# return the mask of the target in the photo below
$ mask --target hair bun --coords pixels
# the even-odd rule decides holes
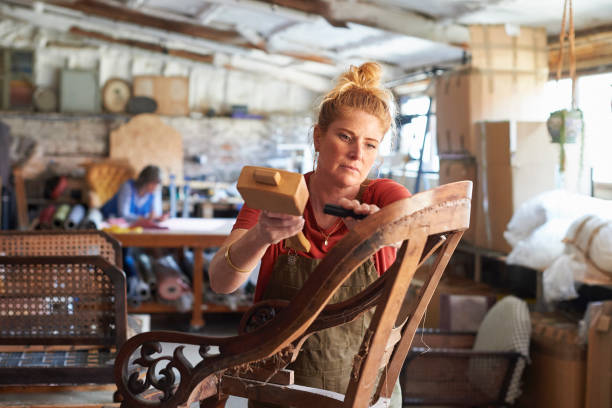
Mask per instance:
[[[339,86],[344,89],[346,89],[352,86],[356,86],[362,88],[371,89],[380,87],[381,75],[382,69],[380,65],[374,62],[367,62],[359,66],[351,66],[349,70],[343,74],[339,81]]]

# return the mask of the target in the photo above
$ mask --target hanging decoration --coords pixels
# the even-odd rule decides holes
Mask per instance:
[[[559,143],[560,147],[560,171],[564,173],[565,167],[565,150],[564,145],[567,143],[575,143],[580,137],[581,147],[581,163],[582,161],[582,149],[584,145],[584,123],[583,114],[581,110],[577,108],[576,97],[576,68],[575,45],[575,36],[572,0],[565,0],[564,5],[560,37],[560,48],[556,76],[556,80],[560,81],[563,64],[563,57],[565,49],[565,39],[568,38],[569,52],[569,74],[572,82],[571,109],[565,109],[556,111],[551,113],[547,121],[547,127],[553,143]],[[569,19],[568,29],[566,33],[566,20]]]

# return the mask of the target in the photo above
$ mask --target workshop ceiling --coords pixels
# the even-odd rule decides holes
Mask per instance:
[[[224,67],[249,71],[282,70],[312,79],[334,77],[349,64],[357,64],[367,60],[375,60],[383,63],[390,78],[399,78],[415,70],[437,65],[454,64],[464,61],[466,44],[469,40],[468,24],[509,24],[546,27],[550,36],[560,33],[563,0],[254,0],[0,0],[0,16],[5,19],[24,21],[34,26],[69,33],[74,40],[92,44],[111,43],[119,46],[141,48]],[[608,0],[574,0],[575,27],[577,31],[612,26],[612,3]]]

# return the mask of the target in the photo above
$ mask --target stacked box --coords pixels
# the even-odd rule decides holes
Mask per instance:
[[[545,407],[568,408],[579,408],[584,407],[587,348],[578,337],[578,325],[559,315],[547,315],[532,313],[532,332],[530,350],[531,364],[527,365],[523,379],[524,385],[524,392],[516,406],[528,408]]]
[[[154,99],[157,104],[157,110],[154,112],[161,115],[178,116],[189,115],[189,78],[177,76],[170,77],[156,76],[135,76],[133,80],[133,92],[134,96],[146,96]]]
[[[550,143],[545,124],[548,114],[545,101],[545,86],[548,76],[546,33],[543,28],[520,28],[513,31],[502,25],[475,25],[470,27],[470,65],[462,70],[452,72],[437,79],[436,86],[436,108],[437,144],[440,157],[440,184],[467,178],[474,182],[473,205],[470,230],[464,235],[464,240],[480,247],[506,253],[511,249],[502,237],[506,226],[517,206],[538,193],[554,188],[558,148]]]
[[[466,154],[475,155],[476,145],[474,123],[486,120],[506,120],[545,121],[549,113],[546,107],[544,89],[547,77],[523,73],[483,71],[478,69],[471,68],[440,77],[436,84],[436,98],[437,142],[439,154]]]
[[[480,122],[475,125],[477,152],[477,179],[480,185],[472,203],[476,206],[475,219],[470,225],[476,229],[474,241],[476,246],[505,253],[512,249],[502,236],[515,210],[523,203],[542,192],[556,188],[556,173],[558,165],[558,146],[551,142],[544,122],[518,122],[502,121],[500,122]]]

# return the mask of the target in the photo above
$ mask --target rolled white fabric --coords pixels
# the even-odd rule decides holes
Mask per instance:
[[[64,229],[74,229],[78,228],[84,218],[86,214],[85,206],[78,204],[72,207],[64,223]]]
[[[99,209],[95,208],[90,208],[87,214],[82,221],[80,227],[82,229],[100,229],[103,220],[103,216]]]

